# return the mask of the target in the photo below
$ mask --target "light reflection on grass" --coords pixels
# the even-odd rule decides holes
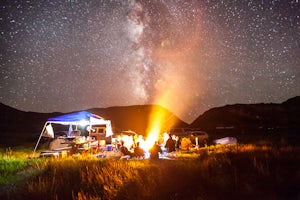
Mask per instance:
[[[1,189],[6,188],[7,192],[0,193],[1,199],[9,198],[46,199],[155,199],[218,199],[252,197],[265,198],[276,197],[285,198],[298,196],[297,184],[300,180],[299,167],[299,147],[288,147],[276,148],[268,146],[243,145],[238,144],[229,146],[210,146],[198,149],[191,149],[187,151],[177,151],[170,159],[150,160],[122,160],[100,159],[89,155],[52,159],[54,158],[45,158],[29,159],[30,153],[19,152],[8,149],[2,153],[0,157]]]

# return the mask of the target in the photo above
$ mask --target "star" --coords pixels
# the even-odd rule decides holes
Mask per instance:
[[[97,107],[121,106],[143,104],[157,104],[162,105],[187,122],[191,122],[206,110],[214,107],[237,103],[278,103],[298,95],[300,90],[300,5],[298,0],[243,1],[231,0],[200,0],[157,1],[135,0],[128,1],[114,0],[109,1],[101,0],[84,1],[76,0],[60,1],[14,0],[3,3],[1,7],[0,51],[0,102],[25,111],[48,112],[66,112]]]

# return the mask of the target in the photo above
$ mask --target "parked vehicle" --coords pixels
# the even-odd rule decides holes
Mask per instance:
[[[207,145],[209,139],[209,135],[205,132],[203,131],[199,131],[195,130],[197,131],[189,131],[186,133],[190,139],[193,144],[197,144],[201,146]],[[198,143],[197,141],[198,139]]]
[[[237,138],[233,137],[225,137],[223,138],[217,139],[213,141],[214,144],[229,145],[236,144],[237,142]]]
[[[169,134],[170,133],[171,135],[175,135],[181,138],[186,137],[184,138],[189,138],[191,140],[192,144],[196,145],[196,140],[198,140],[198,145],[203,146],[207,144],[209,140],[209,135],[204,131],[197,130],[189,128],[177,128],[170,130]]]

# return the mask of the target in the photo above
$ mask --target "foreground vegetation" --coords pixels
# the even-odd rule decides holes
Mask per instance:
[[[8,149],[2,150],[0,158],[0,199],[76,199],[80,200],[91,199],[218,199],[300,199],[300,148],[287,146],[278,148],[268,146],[240,145],[226,147],[210,147],[191,152],[178,152],[172,159],[148,160],[117,160],[101,159],[90,156],[80,156],[54,159],[46,158],[39,158],[29,159],[30,153]]]

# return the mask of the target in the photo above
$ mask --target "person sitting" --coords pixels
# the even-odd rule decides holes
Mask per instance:
[[[171,134],[169,134],[169,138],[166,142],[165,148],[166,148],[169,153],[174,151],[177,149],[175,147],[176,143],[174,139],[173,141]]]
[[[157,142],[155,142],[155,143],[151,148],[149,151],[150,153],[150,158],[153,159],[159,159],[159,153],[162,153],[161,147],[159,146]]]
[[[137,142],[136,147],[134,149],[134,157],[143,158],[144,158],[144,150],[138,145],[141,143]]]
[[[128,156],[128,154],[131,158],[132,154],[128,149],[125,145],[124,147],[124,141],[121,141],[121,145],[120,150],[123,154],[123,155]]]

